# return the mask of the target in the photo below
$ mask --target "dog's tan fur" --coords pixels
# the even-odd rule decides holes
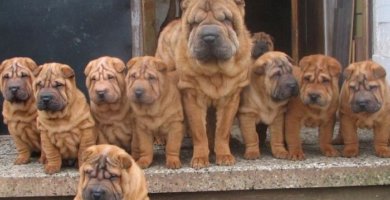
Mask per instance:
[[[358,155],[359,143],[357,135],[357,128],[368,128],[373,129],[374,135],[374,146],[376,155],[380,157],[390,157],[389,141],[390,119],[390,89],[386,77],[386,72],[384,68],[378,64],[372,61],[364,61],[351,64],[345,69],[344,74],[345,80],[341,91],[340,100],[340,130],[344,144],[343,156],[350,157],[354,157]],[[365,108],[361,108],[370,110],[360,110],[359,105],[356,105],[356,102]],[[354,110],[353,106],[358,106],[358,110]]]
[[[327,156],[337,156],[338,152],[331,144],[336,116],[336,112],[338,108],[339,94],[339,88],[338,84],[341,67],[340,63],[334,58],[322,55],[313,55],[302,58],[299,63],[300,71],[297,78],[300,86],[300,93],[299,97],[293,98],[288,104],[286,116],[286,130],[285,128],[286,141],[288,146],[289,158],[295,160],[300,160],[304,159],[304,155],[300,138],[300,131],[302,126],[311,127],[319,127],[319,141],[321,152]],[[317,99],[314,101],[311,99]]]
[[[86,85],[88,89],[90,100],[91,112],[94,117],[98,134],[97,144],[111,144],[116,145],[124,149],[130,153],[131,151],[132,133],[134,128],[132,112],[130,106],[130,102],[127,98],[126,93],[126,89],[125,78],[127,70],[125,64],[118,58],[105,56],[94,60],[90,61],[86,67],[84,72],[86,76]]]
[[[83,163],[79,169],[80,177],[76,196],[73,200],[82,200],[93,199],[93,192],[102,194],[101,199],[136,200],[149,200],[146,180],[143,172],[135,162],[133,158],[122,149],[116,146],[110,145],[95,145],[88,148],[82,155]]]
[[[83,93],[77,88],[73,69],[67,65],[56,63],[48,63],[40,66],[34,72],[37,76],[33,86],[34,90],[34,95],[37,100],[38,110],[38,116],[37,120],[38,128],[41,132],[41,136],[42,148],[46,155],[47,161],[45,165],[45,173],[52,174],[60,171],[63,159],[78,159],[78,164],[82,165],[81,155],[84,150],[90,146],[95,144],[97,135],[94,131],[95,123],[91,114],[89,106]],[[44,104],[42,102],[47,94],[53,95],[53,105],[63,108],[59,110],[50,110],[46,108],[39,108]]]
[[[15,57],[3,61],[0,66],[0,89],[5,99],[3,103],[3,109],[2,113],[4,118],[4,123],[8,125],[8,129],[18,151],[18,155],[14,163],[17,164],[24,164],[28,163],[32,152],[41,152],[40,137],[40,133],[37,128],[36,123],[37,111],[35,98],[33,94],[32,85],[35,78],[32,71],[36,69],[37,65],[32,59],[24,57]],[[18,92],[22,92],[21,96],[26,99],[21,100],[16,97]],[[44,155],[42,152],[40,161],[44,162]],[[13,95],[11,91],[10,93],[11,88],[17,88]]]

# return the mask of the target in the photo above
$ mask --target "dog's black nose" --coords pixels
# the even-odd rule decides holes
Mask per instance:
[[[90,196],[92,196],[94,200],[98,200],[103,199],[104,193],[105,193],[104,190],[103,190],[100,188],[95,188],[97,189],[92,189],[92,192],[91,190],[92,195]]]
[[[19,89],[19,86],[10,86],[9,89],[12,93],[16,93]]]
[[[48,103],[52,100],[53,96],[48,94],[41,95],[41,98],[40,98],[44,103]]]
[[[369,101],[367,100],[359,100],[355,103],[361,108],[365,108],[369,103]]]
[[[141,98],[144,93],[144,89],[142,88],[136,88],[134,92],[134,93],[137,98]]]
[[[316,102],[319,98],[321,96],[317,93],[309,93],[309,97],[312,102]]]
[[[98,90],[100,91],[96,91],[96,95],[97,94],[99,98],[103,99],[105,97],[105,93],[107,93],[103,90]]]

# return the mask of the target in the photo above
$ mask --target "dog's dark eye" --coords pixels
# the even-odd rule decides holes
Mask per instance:
[[[91,81],[96,81],[96,77],[91,77]]]
[[[10,78],[9,74],[5,74],[3,77],[3,79],[9,79]]]
[[[21,77],[24,78],[28,77],[28,74],[26,73],[21,73]]]
[[[152,76],[149,76],[148,79],[149,81],[153,81],[156,80],[156,77]]]
[[[357,90],[355,86],[354,85],[350,85],[349,88],[354,91],[356,91]]]
[[[279,78],[281,76],[281,72],[279,71],[275,73],[271,76],[274,78]]]
[[[310,82],[311,78],[310,80],[310,76],[306,76],[302,78],[304,79],[304,81]]]
[[[114,76],[110,75],[109,75],[106,77],[110,80],[114,79]]]
[[[322,83],[326,84],[330,83],[330,80],[325,78],[322,80]]]
[[[376,90],[378,87],[378,85],[370,85],[369,88],[369,90]]]
[[[113,181],[118,179],[119,177],[119,176],[112,174],[111,173],[110,180],[112,180]]]
[[[54,85],[55,88],[58,88],[64,86],[64,84],[59,82],[55,82]]]
[[[42,82],[40,81],[36,83],[36,87],[39,88],[43,87],[42,86]]]
[[[132,74],[131,73],[130,78],[135,79],[136,78],[136,74]]]

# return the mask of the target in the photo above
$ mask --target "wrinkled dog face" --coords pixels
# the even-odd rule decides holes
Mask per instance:
[[[165,64],[161,60],[151,57],[137,57],[132,59],[126,64],[129,69],[126,78],[127,95],[130,100],[136,103],[143,104],[151,104],[155,102],[159,98],[161,94],[161,88],[164,83],[163,74],[167,69]]]
[[[291,63],[292,59],[287,55],[281,52],[267,52],[256,61],[254,69],[254,73],[258,75],[264,75],[265,80],[261,84],[265,84],[268,93],[274,101],[281,101],[286,100],[291,97],[298,95],[299,90],[297,89],[299,88],[296,80],[292,73],[292,67],[293,67]]]
[[[91,101],[92,101],[96,104],[110,104],[118,102],[125,94],[125,83],[124,83],[126,68],[124,63],[120,59],[111,57],[102,57],[92,61],[86,67],[84,72],[86,76],[86,83]]]
[[[184,30],[186,31],[188,38],[188,47],[192,56],[196,59],[201,61],[218,60],[225,60],[229,59],[236,54],[240,44],[239,43],[238,35],[242,29],[243,19],[243,12],[240,10],[243,6],[241,1],[225,0],[215,0],[211,2],[210,0],[187,0],[182,4],[186,4],[183,18]],[[186,7],[192,8],[187,10]]]
[[[74,71],[67,65],[56,63],[49,63],[41,66],[33,72],[37,75],[37,77],[34,83],[34,88],[35,96],[37,100],[37,106],[38,110],[51,111],[61,111],[67,106],[68,102],[72,97],[73,88],[75,84],[74,81]]]
[[[32,84],[34,77],[32,71],[38,68],[34,61],[29,58],[24,58],[18,57],[20,58],[14,58],[8,59],[2,62],[0,66],[0,79],[1,91],[5,100],[15,103],[24,102],[30,98],[33,94],[32,88]]]
[[[88,148],[83,155],[84,164],[80,170],[80,181],[82,181],[82,195],[84,200],[122,200],[125,192],[124,190],[131,190],[130,185],[123,184],[123,182],[128,182],[129,180],[128,174],[123,174],[124,170],[128,170],[132,165],[132,161],[129,155],[118,147],[110,146],[112,147],[104,147],[99,145]]]
[[[339,75],[341,72],[341,66],[339,62],[333,58],[327,56],[319,55],[310,55],[312,56],[307,56],[301,59],[299,65],[302,71],[302,74],[300,82],[300,97],[303,103],[306,105],[314,107],[327,107],[330,103],[333,97],[338,91],[338,83]]]
[[[348,87],[349,99],[352,111],[356,113],[363,112],[374,113],[380,110],[382,106],[384,96],[386,88],[386,81],[385,83],[386,72],[383,67],[382,67],[376,63],[369,61],[365,62],[361,62],[352,64],[344,71],[344,75],[346,79],[346,87]]]

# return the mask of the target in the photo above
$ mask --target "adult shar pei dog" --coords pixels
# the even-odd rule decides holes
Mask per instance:
[[[217,165],[231,165],[235,164],[235,159],[231,153],[229,145],[231,127],[238,108],[241,89],[249,84],[249,68],[251,64],[251,49],[252,43],[250,35],[244,23],[244,0],[186,0],[182,2],[184,12],[181,21],[181,32],[175,53],[176,67],[179,73],[179,87],[182,91],[184,108],[191,131],[194,148],[191,166],[196,169],[208,166],[209,162],[209,145],[214,148]]]
[[[373,129],[374,135],[374,144],[375,152],[378,157],[390,157],[389,141],[390,129],[390,90],[386,78],[386,72],[384,68],[378,64],[372,61],[364,61],[351,64],[345,69],[343,74],[345,78],[340,97],[340,131],[345,146],[342,153],[344,157],[354,157],[358,155],[359,144],[357,134],[357,128],[368,128]]]
[[[90,112],[90,109],[86,101],[84,94],[76,87],[74,71],[70,66],[58,63],[48,63],[37,68],[34,72],[37,76],[33,86],[35,98],[37,99],[37,106],[38,110],[37,125],[41,133],[42,148],[46,155],[47,162],[45,164],[44,169],[46,173],[51,174],[58,172],[62,164],[62,160],[69,160],[78,159],[78,165],[82,164],[81,153],[88,147],[96,143],[96,135],[94,131],[95,123]]]
[[[341,64],[335,59],[331,57],[317,54],[304,57],[299,63],[300,71],[297,75],[298,83],[300,86],[300,96],[292,98],[288,105],[286,116],[285,131],[285,135],[289,153],[289,158],[293,160],[300,160],[304,159],[304,155],[300,138],[301,126],[312,127],[319,127],[319,143],[321,152],[326,156],[337,156],[338,152],[332,145],[332,141],[334,126],[336,119],[336,114],[339,103],[339,87],[338,83],[341,70]]]
[[[287,158],[288,153],[285,147],[284,132],[284,115],[286,111],[288,100],[292,97],[297,95],[299,87],[293,74],[293,70],[292,59],[287,55],[281,52],[271,51],[266,53],[257,59],[252,69],[250,85],[245,87],[241,94],[241,100],[238,113],[239,124],[246,148],[244,156],[247,159],[255,159],[260,156],[259,141],[259,137],[256,131],[256,125],[262,123],[270,125],[271,137],[271,146],[272,154],[278,158]]]
[[[153,139],[159,137],[164,138],[166,142],[166,166],[169,168],[181,168],[180,155],[180,149],[184,133],[184,115],[182,106],[180,93],[177,87],[177,77],[176,72],[169,69],[163,61],[157,58],[148,56],[143,57],[136,57],[130,60],[127,64],[129,69],[126,77],[127,93],[128,97],[131,102],[131,106],[134,112],[136,124],[136,129],[135,138],[137,141],[137,151],[132,154],[136,159],[138,165],[142,168],[146,168],[153,162]]]
[[[105,56],[89,62],[84,71],[86,78],[86,85],[88,89],[90,100],[91,112],[95,120],[98,135],[97,144],[111,144],[116,145],[131,153],[131,147],[133,127],[130,105],[130,101],[127,99],[126,92],[125,76],[127,71],[124,62],[118,58]]]
[[[104,144],[106,145],[95,145],[90,147],[83,153],[82,157],[83,163],[79,170],[80,178],[76,196],[73,200],[149,200],[148,194],[146,180],[143,172],[131,156],[122,149],[116,146]]]
[[[36,63],[31,59],[26,57],[16,57],[14,58],[8,59],[2,62],[0,66],[0,89],[5,101],[3,103],[3,109],[2,113],[4,118],[4,123],[8,125],[9,134],[11,135],[16,147],[18,155],[13,164],[25,164],[29,162],[32,152],[41,152],[40,138],[40,134],[37,128],[36,123],[37,111],[35,98],[33,94],[32,86],[34,78],[33,72],[37,67]],[[42,152],[40,161],[44,160],[44,155]]]

